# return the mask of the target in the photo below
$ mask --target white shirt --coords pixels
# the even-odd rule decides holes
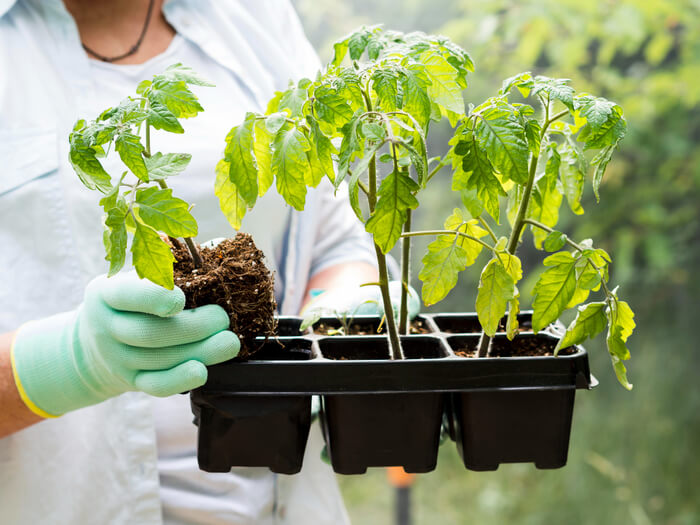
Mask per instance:
[[[9,331],[29,320],[72,309],[81,302],[85,283],[106,269],[101,243],[101,215],[95,194],[83,188],[67,162],[68,134],[76,118],[94,116],[105,104],[97,94],[93,66],[82,51],[76,25],[59,0],[0,0],[0,246],[0,271],[5,278],[0,289],[0,331]],[[159,474],[152,398],[138,393],[130,393],[23,430],[0,441],[0,523],[7,524],[162,523]],[[191,52],[219,65],[219,72],[239,82],[245,110],[261,108],[274,91],[286,88],[288,79],[313,74],[319,65],[287,0],[170,0],[164,7],[164,14]],[[336,200],[329,185],[308,193],[305,213],[290,212],[276,260],[282,313],[297,313],[308,279],[323,268],[345,261],[374,261],[368,240],[344,199]],[[266,471],[250,472],[249,478],[228,476],[229,485],[217,485],[205,476],[195,482],[209,487],[207,496],[218,495],[236,501],[236,523],[343,523],[347,520],[331,470],[319,462],[320,437],[317,429],[312,430],[303,473],[297,476],[274,476]],[[172,179],[173,192],[190,201],[213,198],[212,177],[202,186],[196,170]],[[230,226],[217,222],[218,206],[198,206],[194,211],[200,223],[200,239],[230,235]],[[189,501],[180,502],[195,511],[186,519],[194,523],[202,491],[192,488]],[[185,124],[187,140],[197,140],[196,125],[206,119],[206,112]],[[206,111],[208,91],[216,88],[197,89]],[[250,492],[244,484],[252,478],[262,490]],[[204,147],[187,143],[180,151],[193,152]],[[212,137],[220,151],[225,131]],[[225,512],[212,521],[206,523],[231,522]]]

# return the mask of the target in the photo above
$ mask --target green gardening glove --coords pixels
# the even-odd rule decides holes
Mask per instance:
[[[202,386],[207,380],[207,366],[231,359],[239,352],[239,339],[228,330],[229,318],[225,311],[216,304],[183,311],[186,297],[178,287],[168,290],[138,278],[135,273],[131,272],[111,278],[99,277],[90,282],[85,293],[84,301],[77,310],[25,324],[18,331],[12,347],[12,364],[16,385],[25,404],[34,412],[43,417],[55,417],[76,409],[95,404],[128,391],[141,391],[161,398]]]

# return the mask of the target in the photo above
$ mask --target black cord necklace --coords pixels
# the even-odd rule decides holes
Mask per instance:
[[[145,36],[150,20],[154,4],[154,0],[149,0],[147,15],[140,35],[137,41],[126,53],[113,57],[106,57],[92,50],[81,41],[82,47],[91,54],[101,61],[111,63],[128,57],[136,53],[139,49]]]

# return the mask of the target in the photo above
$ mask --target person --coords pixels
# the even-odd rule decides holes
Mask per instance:
[[[276,475],[264,468],[235,468],[228,474],[204,473],[196,467],[196,433],[187,396],[160,397],[198,386],[206,380],[206,365],[228,359],[236,353],[239,344],[219,306],[210,305],[184,313],[181,291],[160,289],[131,275],[106,279],[100,210],[95,193],[85,190],[68,163],[68,135],[77,118],[92,118],[134,91],[137,83],[180,61],[217,85],[196,90],[205,112],[184,122],[185,134],[153,133],[154,151],[192,153],[189,170],[172,180],[173,194],[193,203],[201,239],[233,235],[213,195],[214,166],[222,154],[225,133],[249,111],[262,111],[274,91],[285,89],[289,80],[313,76],[320,66],[289,0],[0,0],[0,272],[0,407],[0,514],[3,525],[44,523],[59,524],[185,524],[348,523],[332,470],[319,459],[322,441],[317,425],[312,429],[302,472],[295,476]],[[275,273],[279,313],[298,314],[313,288],[331,290],[377,280],[370,241],[344,200],[326,183],[308,194],[305,212],[290,210],[275,191],[270,191],[244,220],[242,229],[252,234]],[[121,173],[117,159],[104,161],[108,172]]]

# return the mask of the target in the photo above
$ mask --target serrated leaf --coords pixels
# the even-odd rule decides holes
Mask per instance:
[[[136,222],[134,237],[131,248],[133,263],[139,278],[144,278],[167,289],[174,289],[173,270],[173,263],[175,259],[169,247],[154,229],[149,226]]]
[[[163,231],[168,235],[174,237],[192,237],[196,235],[198,230],[196,221],[189,211],[189,204],[181,199],[172,196],[172,189],[160,189],[156,187],[150,187],[146,189],[137,191],[135,208],[141,221],[159,231]]]
[[[619,382],[630,391],[632,387],[627,378],[626,369],[622,361],[629,359],[630,354],[626,344],[627,339],[632,333],[635,327],[633,312],[627,303],[616,298],[609,300],[606,314],[608,321],[608,332],[606,340],[609,353]]]
[[[335,175],[333,159],[333,155],[338,154],[337,150],[329,138],[322,132],[315,119],[311,117],[306,117],[311,131],[311,148],[315,149],[316,157],[323,171],[331,182],[335,182]]]
[[[568,85],[569,79],[556,79],[543,76],[537,76],[534,80],[531,95],[537,95],[543,93],[547,94],[550,100],[558,100],[573,112],[574,108],[574,89]]]
[[[544,241],[544,249],[549,252],[555,252],[563,248],[566,244],[567,236],[561,232],[557,231],[551,231],[547,236]]]
[[[499,180],[494,174],[494,170],[486,154],[472,137],[472,143],[462,143],[467,145],[466,153],[461,157],[455,153],[456,158],[461,159],[461,163],[457,164],[453,176],[452,189],[456,191],[472,190],[476,191],[478,198],[483,206],[494,219],[499,223],[500,209],[500,197],[507,195]]]
[[[516,290],[513,298],[508,303],[508,311],[506,325],[506,332],[508,340],[513,340],[518,333],[519,326],[518,317],[517,317],[520,311],[519,300],[519,293],[516,286]]]
[[[308,99],[308,89],[301,87],[291,87],[281,95],[277,109],[289,109],[291,117],[301,117],[304,104]]]
[[[121,270],[125,263],[126,258],[127,234],[125,220],[128,209],[125,203],[121,206],[110,209],[105,220],[105,230],[103,239],[106,253],[105,259],[110,262],[108,277],[115,275]]]
[[[560,169],[560,157],[555,147],[550,149],[550,156],[547,161],[544,174],[539,178],[535,184],[533,194],[528,211],[528,216],[549,227],[555,227],[558,222],[559,216],[559,210],[563,197],[557,187]],[[547,232],[533,225],[532,229],[535,246],[538,249],[542,249],[542,243],[547,237]]]
[[[534,80],[530,72],[524,72],[508,78],[503,81],[499,94],[506,95],[515,87],[519,90],[524,99],[529,96],[531,90],[534,85]]]
[[[591,164],[595,168],[594,171],[592,183],[594,192],[597,202],[600,202],[599,188],[606,168],[611,159],[615,146],[611,145],[604,148],[592,159]]]
[[[544,264],[549,267],[540,277],[534,288],[533,315],[532,322],[534,331],[537,332],[557,319],[566,308],[576,289],[576,274],[575,267],[576,259],[568,252],[564,251],[553,254],[545,259]]]
[[[347,99],[341,95],[335,90],[326,86],[321,86],[315,90],[313,107],[317,118],[339,128],[343,126],[353,118],[353,110],[349,104]]]
[[[227,219],[230,225],[236,230],[240,230],[241,226],[241,222],[247,211],[245,200],[240,195],[237,188],[229,179],[229,163],[223,159],[218,162],[216,169],[215,194],[219,200],[220,207]]]
[[[482,202],[478,197],[476,189],[471,189],[467,190],[461,190],[460,195],[462,203],[470,214],[477,217],[481,215],[484,210],[484,206]]]
[[[485,151],[491,163],[506,180],[510,180],[523,185],[527,183],[529,150],[525,134],[525,130],[516,108],[503,102],[486,106],[480,111],[475,127],[474,134],[480,148]]]
[[[431,100],[435,102],[447,110],[462,115],[464,112],[464,101],[462,95],[462,90],[456,79],[460,73],[442,56],[435,52],[427,52],[421,56],[421,62],[424,67],[425,72],[431,82],[427,89],[428,94]]]
[[[272,170],[276,178],[276,186],[278,191],[288,204],[300,211],[304,209],[306,191],[305,174],[310,168],[306,152],[310,149],[310,145],[304,134],[288,122],[277,134],[274,139],[274,147],[272,159]]]
[[[155,77],[151,89],[148,94],[149,101],[153,104],[154,102],[162,104],[167,107],[174,116],[178,118],[188,118],[193,117],[203,110],[196,97],[188,88],[184,81],[175,82],[165,79]]]
[[[383,180],[377,192],[378,200],[374,211],[366,224],[366,231],[373,234],[375,243],[379,246],[383,253],[388,253],[399,239],[407,216],[407,210],[418,208],[418,202],[414,195],[419,189],[419,185],[403,172],[393,171]]]
[[[603,98],[584,94],[575,97],[574,104],[580,115],[586,119],[586,124],[579,133],[577,140],[585,142],[585,149],[597,149],[616,145],[626,134],[626,122],[623,116],[622,108],[616,104]]]
[[[253,127],[255,123],[255,117],[254,113],[247,113],[243,123],[233,128],[226,137],[225,159],[229,164],[229,177],[232,183],[237,187],[240,194],[249,206],[254,206],[258,196],[258,172],[253,155],[254,148]]]
[[[371,77],[371,86],[377,95],[379,104],[379,110],[386,112],[394,111],[399,107],[398,94],[398,84],[399,80],[398,75],[394,70],[390,69],[378,68],[373,73]]]
[[[351,60],[359,60],[363,53],[369,42],[369,33],[364,27],[351,35],[347,43],[347,47],[349,51]]]
[[[81,138],[73,132],[70,137],[71,145],[69,157],[72,166],[81,181],[87,188],[92,190],[97,189],[104,193],[109,191],[112,188],[110,175],[105,171],[100,161],[96,158],[94,149],[85,145]]]
[[[452,213],[446,220],[444,224],[445,229],[459,231],[476,238],[481,238],[489,234],[487,231],[478,226],[478,220],[466,217],[462,210],[455,208]],[[473,264],[483,249],[483,245],[475,241],[461,236],[457,236],[456,243],[464,249],[467,256],[467,266]]]
[[[144,159],[150,180],[160,180],[168,177],[177,175],[186,169],[191,160],[191,155],[184,153],[173,153],[163,154],[158,152],[150,157]]]
[[[560,172],[560,178],[566,198],[570,208],[575,214],[579,215],[585,213],[580,203],[582,197],[585,179],[585,174],[581,169],[577,154],[572,148],[564,148],[564,153],[561,157]]]
[[[352,162],[356,157],[362,153],[362,144],[358,136],[357,129],[360,122],[359,117],[361,113],[359,110],[348,123],[343,126],[342,130],[342,138],[338,160],[338,172],[335,181],[335,187],[338,188],[340,184],[345,178]]]
[[[175,133],[184,133],[184,130],[175,115],[164,105],[155,100],[150,103],[148,111],[148,124],[152,126],[156,129],[160,129]]]
[[[508,302],[512,300],[515,295],[515,284],[512,278],[497,259],[492,259],[486,265],[481,274],[476,302],[476,309],[480,323],[486,335],[493,337],[497,331],[499,323],[505,312]]]
[[[214,84],[204,78],[191,68],[180,63],[176,63],[166,68],[166,70],[161,74],[154,77],[157,79],[161,79],[172,82],[179,82],[181,81],[190,84],[202,86],[214,87]]]
[[[440,235],[428,245],[426,253],[422,260],[423,266],[419,274],[419,278],[423,283],[421,295],[426,306],[438,303],[453,289],[457,282],[459,273],[466,268],[468,259],[467,253],[454,237],[449,235]]]
[[[130,169],[132,173],[145,182],[149,181],[148,171],[143,157],[144,147],[141,142],[139,136],[124,130],[117,138],[115,144],[115,148],[124,164]]]
[[[594,302],[583,306],[579,306],[577,316],[568,327],[564,336],[559,342],[555,352],[573,345],[579,344],[589,338],[593,338],[603,330],[606,324],[605,308],[606,302]]]
[[[401,70],[401,85],[403,97],[403,110],[412,115],[420,124],[425,129],[430,118],[431,112],[431,102],[428,93],[428,88],[431,82],[426,73],[424,67],[420,64],[410,64]]]
[[[263,120],[256,120],[254,127],[254,142],[253,149],[257,171],[258,197],[262,197],[267,191],[274,181],[271,165],[272,161],[272,136],[266,128],[266,122]]]

